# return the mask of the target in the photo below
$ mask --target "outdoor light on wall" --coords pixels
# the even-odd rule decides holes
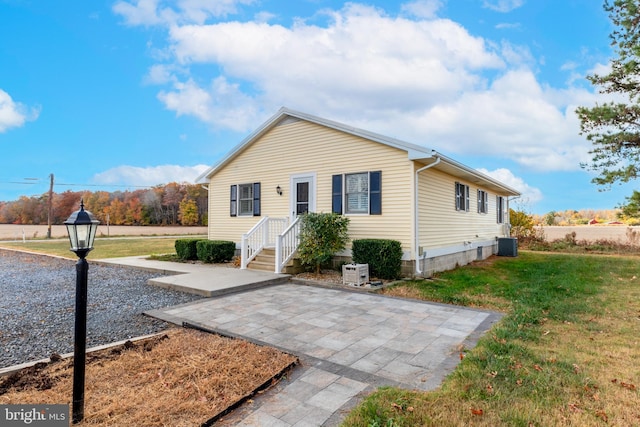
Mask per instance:
[[[75,313],[74,360],[73,385],[72,418],[74,424],[82,421],[84,417],[84,399],[86,348],[87,291],[88,264],[85,258],[92,249],[99,221],[95,219],[91,213],[84,210],[84,203],[81,199],[80,210],[72,213],[64,223],[66,225],[70,241],[71,249],[79,258],[76,264],[76,290]]]
[[[281,196],[283,193],[282,188],[278,185],[276,188],[276,190],[277,194]]]

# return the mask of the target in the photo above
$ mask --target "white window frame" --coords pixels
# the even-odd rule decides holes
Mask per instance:
[[[370,177],[369,172],[359,172],[357,173],[350,173],[344,174],[344,213],[350,215],[369,215],[370,207]],[[349,177],[353,177],[356,176],[364,176],[366,180],[366,189],[363,190],[362,185],[362,180],[357,184],[360,188],[356,191],[349,192]],[[350,209],[349,198],[350,195],[357,197],[357,205],[360,206],[364,205],[365,209],[360,208]]]
[[[254,200],[254,193],[253,195],[254,183],[249,183],[247,184],[238,184],[237,197],[237,216],[253,216],[254,214],[253,204]],[[242,197],[243,188],[248,188],[248,197]],[[248,209],[249,210],[243,211],[243,202],[247,203]]]
[[[456,211],[465,211],[463,212],[469,211],[469,201],[470,195],[469,186],[465,184],[459,182],[455,182],[455,203]]]
[[[505,206],[506,206],[504,197],[500,195],[496,196],[497,224],[501,224],[505,223],[504,218]]]
[[[477,190],[478,204],[478,213],[485,214],[487,214],[489,209],[488,208],[488,192],[484,190],[479,189]]]

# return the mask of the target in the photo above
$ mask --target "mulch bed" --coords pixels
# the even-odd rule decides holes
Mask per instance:
[[[277,382],[281,375],[299,362],[296,357],[269,347],[262,347],[243,340],[228,338],[200,331],[176,328],[158,336],[133,343],[129,341],[123,345],[87,354],[84,421],[75,425],[122,426],[192,426],[212,423],[222,415],[263,388]],[[38,364],[0,379],[0,404],[72,404],[73,360],[52,355],[51,362]]]

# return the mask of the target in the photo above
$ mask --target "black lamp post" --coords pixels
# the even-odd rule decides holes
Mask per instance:
[[[88,266],[86,255],[92,250],[97,228],[99,223],[90,212],[84,210],[84,203],[81,199],[80,210],[73,213],[64,223],[66,225],[70,241],[71,249],[79,258],[76,264],[76,271],[77,275],[76,282],[75,321],[74,354],[73,394],[72,409],[72,423],[78,423],[84,419],[84,399],[85,377],[86,349],[87,290]]]

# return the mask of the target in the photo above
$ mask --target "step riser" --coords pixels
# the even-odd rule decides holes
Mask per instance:
[[[249,264],[247,267],[248,269],[273,272],[275,269],[275,249],[263,249]],[[282,272],[288,274],[295,274],[305,271],[298,258],[293,258],[287,263]]]

